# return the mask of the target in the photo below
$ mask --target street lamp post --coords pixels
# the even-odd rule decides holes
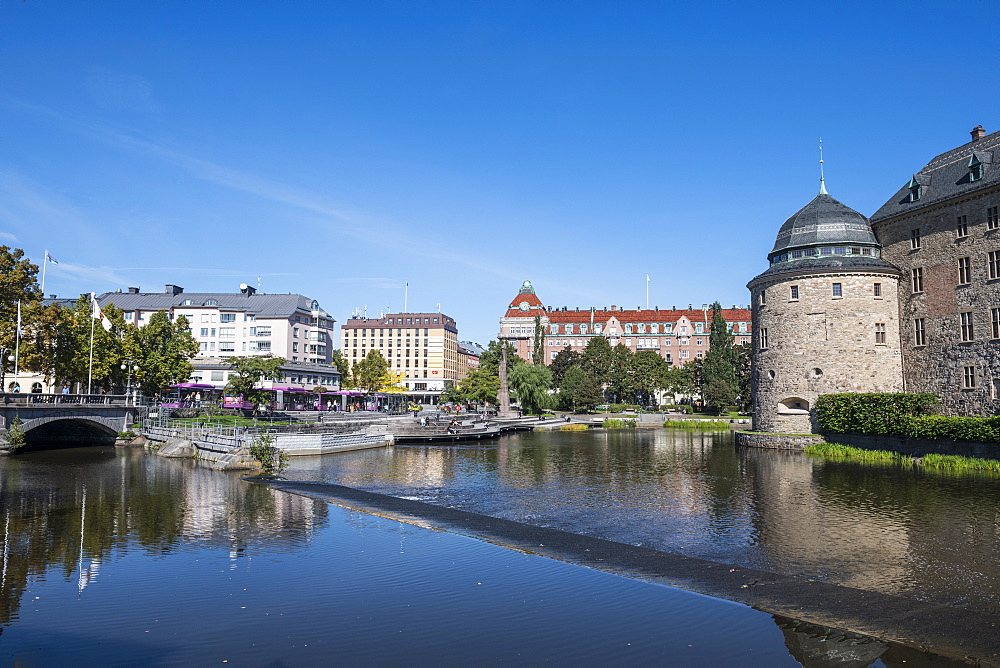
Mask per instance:
[[[125,391],[127,397],[131,396],[131,376],[133,371],[138,371],[138,367],[134,361],[130,359],[125,359],[121,365],[120,368],[127,371],[127,379]]]

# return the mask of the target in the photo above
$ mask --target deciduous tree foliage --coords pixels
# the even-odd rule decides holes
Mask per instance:
[[[510,386],[518,401],[524,410],[529,413],[541,413],[549,404],[549,398],[548,391],[551,387],[551,373],[547,367],[524,364],[516,366],[511,372],[509,380]]]
[[[282,379],[280,369],[281,365],[285,363],[285,359],[278,357],[235,357],[228,360],[231,372],[225,389],[226,393],[232,396],[241,396],[256,407],[266,401],[266,395],[264,390],[257,385],[262,381],[267,380],[277,381]]]
[[[579,366],[573,366],[565,372],[560,389],[560,398],[568,408],[576,412],[591,410],[597,405],[603,402],[604,396],[600,383]]]
[[[545,352],[543,347],[544,341],[540,316],[536,314],[534,321],[534,335],[533,346],[532,363],[536,365],[543,365]]]
[[[120,310],[110,305],[104,310],[115,328],[120,322],[124,329],[124,357],[133,361],[138,368],[132,377],[145,395],[150,396],[173,384],[188,381],[194,368],[190,361],[198,353],[198,343],[191,335],[186,317],[180,316],[172,323],[166,312],[162,311],[153,314],[145,326],[139,327],[121,322]],[[119,365],[114,370],[116,384],[124,385],[127,379],[127,370],[121,370]]]
[[[353,388],[351,369],[349,364],[341,349],[333,349],[331,353],[331,364],[336,366],[341,375],[341,389],[349,389]]]
[[[21,302],[23,321],[26,309],[30,309],[37,305],[41,297],[36,278],[38,271],[38,267],[25,259],[23,250],[4,245],[0,247],[0,346],[14,348],[17,313],[17,301]]]
[[[552,374],[553,387],[561,388],[564,375],[570,368],[581,365],[582,357],[579,352],[573,351],[571,347],[567,346],[559,351],[549,367]]]
[[[369,350],[367,357],[352,368],[353,382],[358,389],[370,393],[377,392],[383,388],[389,369],[389,364],[378,350]]]

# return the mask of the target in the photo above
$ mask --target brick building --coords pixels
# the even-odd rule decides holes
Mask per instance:
[[[578,308],[544,306],[529,281],[525,281],[500,321],[501,337],[510,340],[514,345],[518,355],[531,361],[535,348],[535,329],[536,315],[542,328],[540,338],[545,363],[550,364],[558,352],[567,347],[579,352],[583,350],[591,338],[603,335],[612,346],[622,344],[634,352],[648,350],[656,352],[675,367],[688,361],[703,357],[708,350],[712,312],[709,307],[680,309],[640,308],[633,310],[621,308],[617,306]],[[722,312],[733,333],[736,344],[749,343],[751,335],[751,312],[747,309],[733,307]]]

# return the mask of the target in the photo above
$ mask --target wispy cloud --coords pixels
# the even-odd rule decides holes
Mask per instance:
[[[400,289],[404,288],[404,281],[389,277],[342,277],[331,280],[335,283],[360,285],[364,285],[375,288],[386,289]]]
[[[150,113],[160,112],[160,107],[153,99],[151,83],[143,77],[131,75],[100,67],[90,67],[87,76],[87,90],[91,98],[98,106],[115,111]]]
[[[347,208],[328,195],[292,186],[169,148],[155,141],[104,126],[86,122],[35,104],[0,96],[0,102],[50,119],[81,134],[117,147],[154,156],[187,172],[195,178],[315,214],[330,224],[326,231],[339,236],[356,239],[369,247],[382,248],[388,246],[407,249],[410,255],[457,269],[466,268],[488,273],[516,284],[523,280],[523,271],[510,263],[494,260],[494,255],[476,250],[465,244],[446,243],[429,231],[428,225],[416,225],[411,221],[400,223],[368,213]],[[569,293],[583,295],[574,283],[565,283],[557,276],[545,279],[553,287]],[[411,233],[414,228],[421,229],[421,234]]]
[[[15,235],[7,232],[0,232],[0,239],[5,239],[14,242],[18,241]]]
[[[50,266],[49,272],[57,275],[62,274],[73,279],[78,283],[84,285],[127,285],[133,280],[120,274],[121,270],[109,267],[98,267],[61,261],[58,265]]]

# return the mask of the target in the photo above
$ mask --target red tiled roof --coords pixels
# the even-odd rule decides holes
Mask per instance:
[[[699,309],[695,310],[650,309],[634,310],[601,310],[594,311],[593,322],[603,324],[613,317],[623,323],[652,323],[675,322],[684,317],[693,322],[711,322],[712,314],[711,310],[706,313]],[[587,309],[578,311],[554,311],[544,313],[550,323],[568,323],[589,324],[591,320],[591,311]],[[751,322],[751,311],[747,309],[722,309],[722,316],[728,322]]]
[[[504,317],[533,317],[537,315],[545,316],[544,306],[535,293],[531,292],[529,293],[520,293],[512,300]],[[519,307],[521,303],[527,303],[530,308],[526,311],[522,311]]]

